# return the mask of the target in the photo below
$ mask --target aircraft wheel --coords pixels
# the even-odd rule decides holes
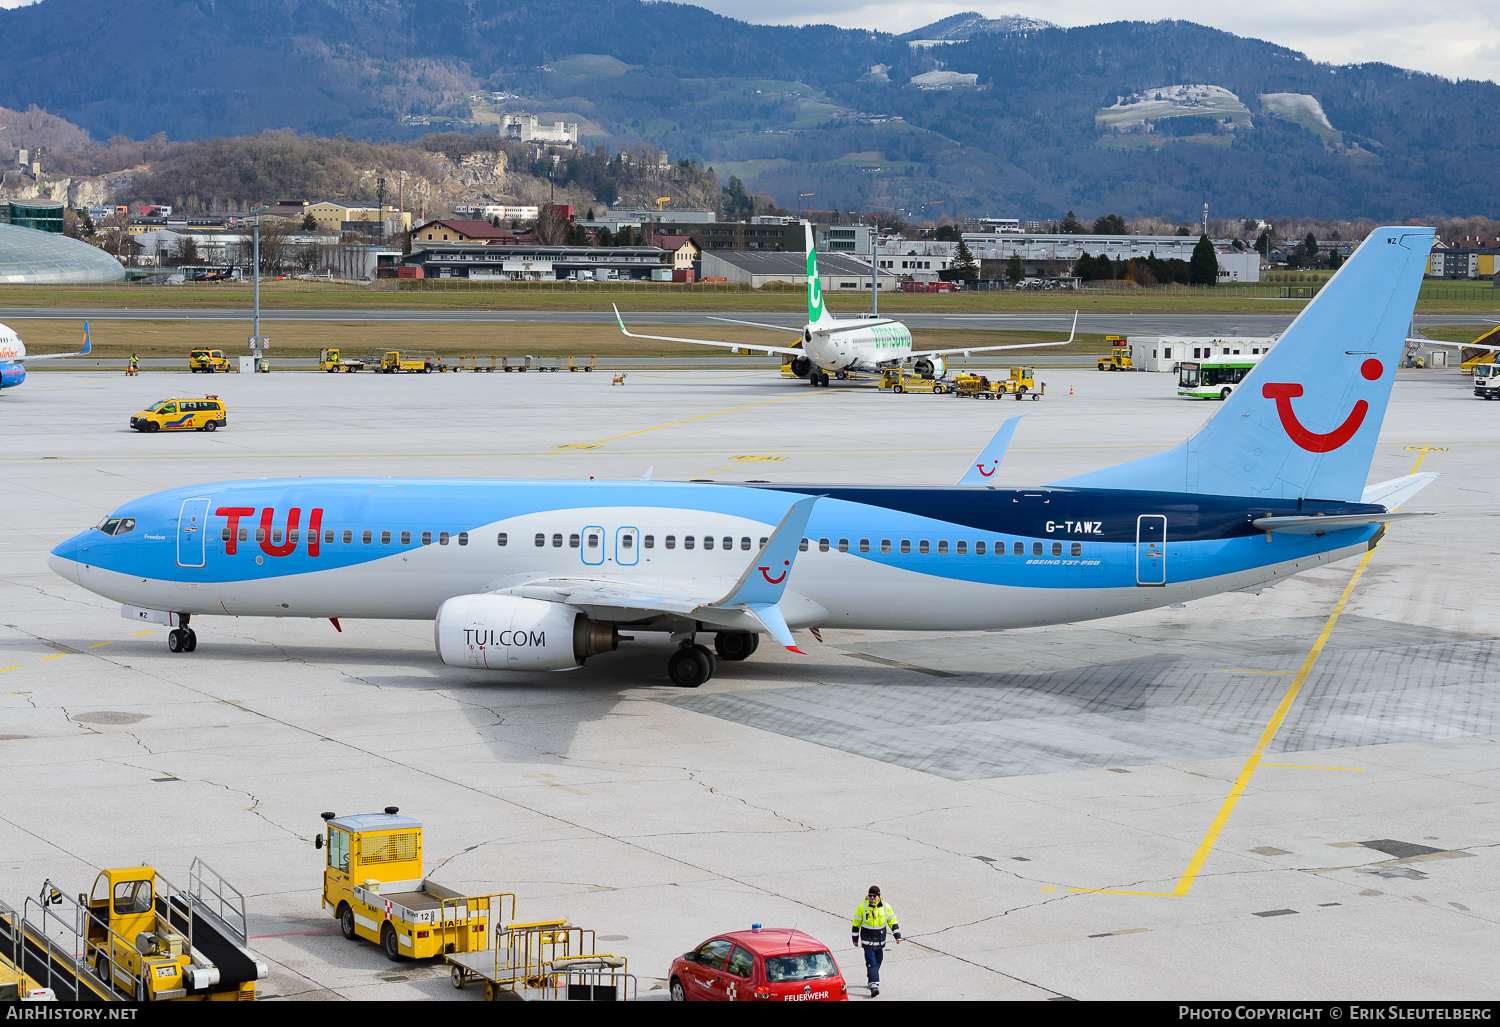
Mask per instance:
[[[196,634],[194,630],[190,628],[185,631],[186,636],[184,648],[184,651],[190,653],[195,651],[197,643]]]
[[[715,637],[714,648],[719,658],[734,662],[742,661],[748,658],[758,646],[758,635],[750,632],[726,632],[718,632]]]
[[[712,668],[706,651],[696,646],[678,648],[668,660],[668,675],[672,683],[680,687],[695,688],[709,680],[712,674]]]
[[[173,653],[179,653],[184,651],[186,644],[185,633],[180,629],[173,629],[168,636],[167,643],[169,651]]]

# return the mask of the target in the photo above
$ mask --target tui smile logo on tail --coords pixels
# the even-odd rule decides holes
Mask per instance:
[[[1262,388],[1263,397],[1274,400],[1282,426],[1295,444],[1308,452],[1325,453],[1340,448],[1348,442],[1360,428],[1370,405],[1364,400],[1357,401],[1349,415],[1339,427],[1328,433],[1315,433],[1303,426],[1292,407],[1292,399],[1302,396],[1305,391],[1301,385],[1293,383],[1267,383]],[[1361,364],[1361,375],[1372,382],[1383,374],[1383,366],[1380,361],[1372,358]]]
[[[772,578],[769,572],[769,567],[765,566],[760,566],[758,568],[767,582],[774,585],[779,584],[786,579],[788,571],[783,571],[778,577]],[[784,561],[784,566],[789,567],[791,561]]]
[[[984,463],[979,463],[975,465],[980,474],[985,477],[992,476],[998,468],[999,459],[991,463],[990,469],[986,471]]]

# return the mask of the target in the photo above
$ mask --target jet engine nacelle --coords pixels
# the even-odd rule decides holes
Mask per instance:
[[[25,368],[18,364],[0,364],[0,388],[7,388],[17,386],[23,383],[25,379]]]
[[[620,637],[616,628],[593,620],[574,607],[550,601],[503,595],[474,594],[450,598],[439,607],[434,624],[434,644],[443,663],[457,667],[498,670],[567,670],[581,666],[587,657],[617,649]]]
[[[790,368],[793,374],[799,378],[806,378],[812,370],[812,362],[808,357],[802,356],[798,356],[793,358],[790,362]]]
[[[913,365],[913,369],[917,374],[925,376],[930,375],[936,378],[942,377],[946,372],[947,368],[946,361],[941,357],[924,357],[916,360]]]

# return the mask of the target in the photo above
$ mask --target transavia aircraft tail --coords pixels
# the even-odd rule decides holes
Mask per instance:
[[[648,631],[674,641],[666,673],[677,686],[699,686],[725,661],[744,660],[766,635],[792,650],[802,629],[992,630],[1099,618],[1234,591],[1258,591],[1296,573],[1367,551],[1395,519],[1425,515],[1396,510],[1432,480],[1423,474],[1367,485],[1372,455],[1432,240],[1432,230],[1396,227],[1375,230],[1200,432],[1166,453],[1039,487],[1004,488],[991,484],[1017,423],[1009,420],[956,486],[331,478],[231,481],[170,490],[127,503],[53,551],[48,564],[68,580],[121,603],[124,617],[169,625],[168,648],[191,653],[198,641],[191,624],[203,616],[433,618],[438,657],[452,667],[518,671],[571,669]]]
[[[628,331],[616,306],[615,311],[620,330],[629,337],[777,354],[787,357],[794,373],[814,385],[827,385],[830,375],[843,376],[853,371],[868,373],[909,363],[918,373],[941,376],[947,371],[945,358],[952,355],[1069,345],[1076,335],[1076,314],[1071,334],[1066,340],[914,351],[910,330],[898,320],[875,318],[837,319],[826,308],[818,270],[812,225],[802,220],[806,245],[807,321],[802,329],[723,318],[717,320],[801,336],[799,341],[786,345],[730,343],[721,341],[640,334]]]

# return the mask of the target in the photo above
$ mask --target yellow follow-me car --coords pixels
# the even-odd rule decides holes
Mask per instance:
[[[162,400],[130,417],[130,427],[140,432],[156,432],[161,430],[189,429],[212,432],[217,428],[227,425],[227,410],[216,395],[206,395],[200,399],[179,398]]]
[[[189,365],[191,373],[203,373],[227,372],[233,369],[230,360],[220,349],[196,348],[190,352]]]

